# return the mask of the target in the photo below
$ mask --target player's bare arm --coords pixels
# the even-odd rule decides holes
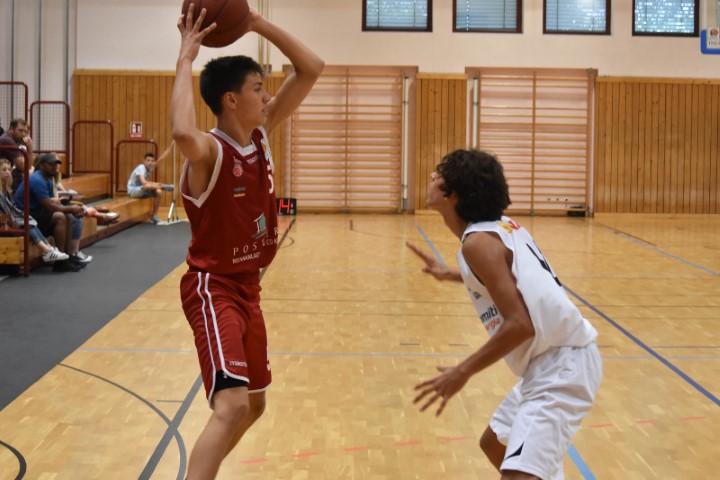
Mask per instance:
[[[454,368],[438,367],[442,374],[419,384],[414,388],[420,392],[415,399],[415,404],[427,398],[420,411],[424,411],[440,399],[440,404],[435,414],[440,416],[449,399],[463,387],[470,377],[500,360],[517,347],[534,336],[535,332],[527,307],[516,285],[516,280],[511,272],[512,257],[509,251],[494,233],[476,232],[465,239],[462,248],[463,255],[468,265],[477,278],[484,284],[504,319],[502,326],[481,348]]]
[[[459,282],[463,281],[459,271],[450,268],[442,263],[435,257],[429,254],[410,242],[406,242],[406,246],[414,253],[424,261],[426,267],[423,267],[422,271],[431,275],[438,280],[447,280]]]
[[[267,39],[281,51],[292,63],[294,70],[285,80],[277,93],[268,105],[267,121],[264,127],[268,134],[279,124],[287,118],[302,102],[318,79],[324,67],[324,61],[297,39],[286,31],[261,16],[251,8],[248,29],[257,33]]]
[[[192,73],[192,64],[198,55],[202,40],[208,34],[217,27],[214,23],[204,29],[200,29],[205,13],[204,9],[200,12],[197,21],[193,21],[194,13],[194,4],[190,4],[187,15],[181,15],[177,25],[181,33],[181,45],[176,67],[176,75],[171,98],[171,122],[174,140],[189,162],[188,175],[188,185],[191,195],[196,196],[205,191],[209,182],[217,153],[217,146],[209,134],[198,129],[196,123],[196,114],[194,104]]]

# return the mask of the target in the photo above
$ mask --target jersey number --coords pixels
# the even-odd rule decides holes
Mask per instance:
[[[544,270],[545,270],[549,273],[557,284],[557,285],[562,287],[561,283],[557,276],[555,275],[546,259],[545,259],[540,251],[536,252],[530,244],[526,244],[529,249],[532,253],[537,259]]]

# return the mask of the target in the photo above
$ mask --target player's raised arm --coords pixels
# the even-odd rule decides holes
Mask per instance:
[[[276,126],[286,119],[302,102],[318,79],[324,67],[324,61],[300,41],[283,29],[251,10],[249,29],[264,37],[280,49],[283,54],[288,57],[294,68],[294,72],[287,77],[279,90],[268,106],[268,114],[265,129],[268,133]]]
[[[215,22],[201,31],[200,27],[205,15],[205,8],[200,12],[197,21],[193,22],[194,12],[194,4],[190,4],[187,15],[181,15],[177,25],[181,33],[181,45],[176,67],[176,75],[171,98],[171,120],[173,139],[191,164],[200,164],[212,162],[216,155],[215,145],[208,134],[198,129],[196,125],[196,114],[194,104],[192,72],[192,65],[198,54],[203,38],[215,28]]]

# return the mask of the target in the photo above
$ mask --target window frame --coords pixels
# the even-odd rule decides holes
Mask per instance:
[[[700,0],[693,0],[694,4],[694,31],[692,34],[688,33],[666,32],[642,32],[636,30],[636,5],[638,0],[633,0],[632,5],[632,36],[643,36],[666,37],[683,37],[688,38],[699,37],[700,29],[699,31]]]
[[[506,33],[510,34],[523,33],[523,0],[516,0],[517,5],[516,26],[516,30],[498,29],[472,28],[468,29],[457,29],[457,12],[458,14],[457,4],[458,0],[453,0],[453,10],[452,29],[453,33]]]
[[[368,0],[362,0],[362,32],[433,32],[433,16],[432,14],[433,0],[425,0],[427,3],[428,18],[427,16],[427,26],[424,28],[413,28],[391,27],[368,27],[367,22],[367,4]]]
[[[606,25],[604,31],[569,30],[548,30],[547,25],[547,0],[543,0],[543,34],[552,35],[604,35],[608,36],[611,35],[612,5],[612,0],[605,0],[606,7]]]

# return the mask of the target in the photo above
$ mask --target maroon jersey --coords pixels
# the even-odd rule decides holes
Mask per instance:
[[[265,130],[261,127],[253,131],[251,145],[242,147],[226,134],[216,128],[210,132],[218,143],[218,157],[207,190],[195,199],[189,193],[186,178],[188,164],[186,160],[180,182],[180,188],[186,213],[190,221],[192,236],[186,261],[191,269],[218,274],[256,273],[271,262],[276,253],[278,236],[276,199],[274,193],[273,172],[274,166]]]

